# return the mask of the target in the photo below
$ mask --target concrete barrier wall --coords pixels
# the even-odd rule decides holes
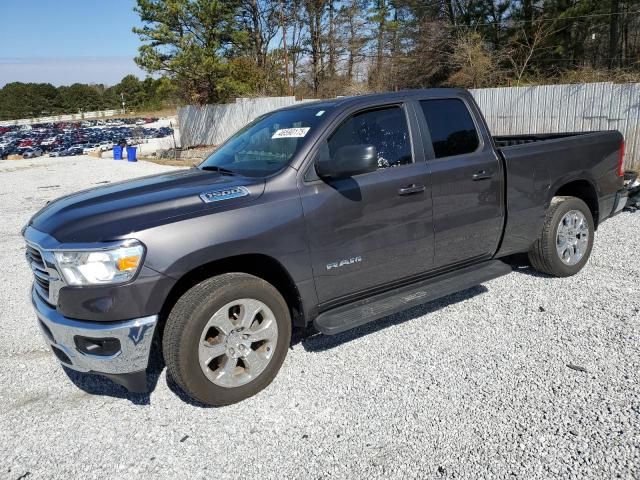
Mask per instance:
[[[241,98],[236,99],[236,103],[200,106],[186,106],[178,109],[178,118],[181,147],[186,148],[201,145],[218,145],[242,127],[259,116],[270,111],[296,104],[301,102],[291,96],[287,97]]]

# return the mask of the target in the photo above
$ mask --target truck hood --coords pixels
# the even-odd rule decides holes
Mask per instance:
[[[63,243],[98,242],[116,239],[157,225],[174,218],[211,213],[217,210],[226,210],[254,200],[263,193],[265,183],[263,179],[224,175],[215,172],[192,169],[150,176],[111,184],[62,197],[50,203],[34,215],[29,222],[30,226],[53,237]],[[216,201],[206,203],[199,195],[241,186],[246,188],[244,196],[228,199],[224,196],[216,197]]]

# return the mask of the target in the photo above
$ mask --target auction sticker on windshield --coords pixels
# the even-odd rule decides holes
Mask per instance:
[[[295,128],[279,129],[272,135],[271,139],[280,138],[293,138],[304,137],[310,129],[310,127],[305,127],[301,128]]]

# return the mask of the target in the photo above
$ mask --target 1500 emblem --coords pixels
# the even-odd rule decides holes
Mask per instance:
[[[247,196],[250,192],[246,187],[242,186],[237,186],[224,189],[203,193],[199,196],[205,203],[209,203]]]
[[[344,267],[342,266],[344,266],[362,262],[362,257],[360,256],[355,256],[357,257],[352,257],[348,259],[344,259],[339,261],[333,262],[328,263],[326,267],[328,271],[334,268]]]

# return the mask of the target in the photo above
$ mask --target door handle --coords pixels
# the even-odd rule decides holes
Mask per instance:
[[[424,185],[419,185],[413,184],[408,186],[400,188],[397,193],[402,196],[410,195],[424,192],[426,188]]]
[[[472,180],[475,181],[481,180],[488,179],[492,178],[493,174],[484,170],[482,170],[477,172],[472,175]]]

